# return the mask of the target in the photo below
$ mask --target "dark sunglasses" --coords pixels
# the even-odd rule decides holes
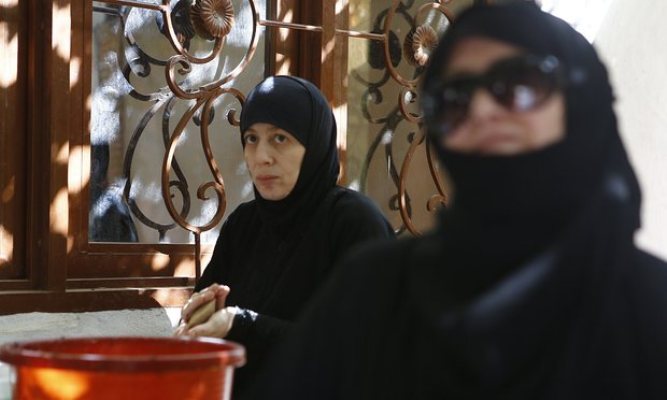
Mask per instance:
[[[471,101],[474,93],[479,87],[484,88],[501,105],[509,110],[521,112],[533,110],[539,107],[555,93],[563,89],[565,85],[563,67],[555,56],[548,56],[521,55],[521,56],[503,59],[492,65],[485,73],[478,75],[462,75],[436,83],[425,89],[423,106],[426,120],[433,133],[439,135],[448,134],[454,130],[467,118]]]

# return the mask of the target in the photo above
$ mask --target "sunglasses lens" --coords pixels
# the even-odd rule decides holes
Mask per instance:
[[[557,62],[554,58],[538,59],[531,57],[520,58],[498,66],[489,72],[489,91],[493,94],[497,101],[507,108],[514,111],[529,111],[539,106],[553,94],[558,87]]]
[[[509,110],[521,112],[531,110],[538,107],[560,88],[559,67],[558,60],[551,56],[545,57],[525,56],[503,60],[493,66],[484,74],[480,76],[469,76],[447,81],[428,91],[429,104],[426,115],[434,131],[442,135],[447,135],[457,128],[467,117],[471,100],[474,93],[478,88],[482,87],[488,91],[498,103]]]
[[[472,80],[460,80],[441,82],[425,92],[425,96],[424,107],[425,117],[429,124],[432,131],[439,134],[448,134],[457,127],[467,116],[471,95],[477,84]]]
[[[474,89],[474,82],[470,82],[465,80],[458,80],[450,83],[444,86],[441,91],[441,113],[439,117],[440,124],[445,133],[449,132],[454,129],[465,119],[467,115],[472,93]]]

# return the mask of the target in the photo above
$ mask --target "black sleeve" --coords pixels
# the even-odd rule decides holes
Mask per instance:
[[[243,343],[246,347],[249,353],[264,353],[267,349],[272,347],[292,326],[292,322],[278,318],[258,313],[248,309],[240,309],[235,316],[232,328],[226,338],[226,339]]]
[[[235,371],[234,386],[234,398],[243,397],[246,392],[255,385],[258,374],[273,350],[281,339],[287,336],[287,331],[292,329],[293,322],[258,313],[248,309],[240,309],[235,316],[232,328],[224,339],[240,343],[244,346],[246,355],[246,365]]]
[[[248,347],[258,349],[268,343],[277,340],[289,327],[291,323],[285,320],[257,313],[252,310],[241,308],[239,313],[235,316],[233,325],[226,339],[240,341]],[[220,230],[211,259],[195,286],[195,291],[200,291],[215,283],[226,284],[225,272],[225,264],[230,262],[230,252],[234,250],[228,246],[238,246],[238,240],[228,240],[229,235],[234,236],[242,225],[247,224],[248,219],[248,203],[240,205],[227,219]]]
[[[219,277],[225,256],[225,240],[224,240],[227,224],[227,222],[224,223],[221,229],[215,245],[213,254],[207,266],[204,270],[201,276],[197,281],[194,288],[194,292],[198,292],[215,283],[221,283]]]
[[[229,242],[230,232],[235,232],[235,228],[239,226],[239,220],[243,220],[244,211],[247,209],[247,203],[239,205],[228,217],[221,228],[216,242],[212,256],[201,276],[195,285],[194,291],[198,292],[215,283],[224,284],[223,271],[226,262],[230,259],[229,249],[230,244]]]

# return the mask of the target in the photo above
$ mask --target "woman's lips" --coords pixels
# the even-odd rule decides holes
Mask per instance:
[[[514,147],[516,144],[516,138],[515,136],[502,133],[494,133],[490,134],[484,135],[478,143],[478,147],[481,152],[491,152],[502,151],[509,147]]]
[[[279,177],[272,175],[260,175],[256,177],[256,179],[257,183],[264,184],[269,184],[276,180]]]

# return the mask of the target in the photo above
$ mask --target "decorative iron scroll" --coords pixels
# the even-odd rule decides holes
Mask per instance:
[[[125,0],[106,0],[104,6],[94,6],[94,11],[121,17],[126,47],[122,53],[126,59],[122,69],[124,77],[131,89],[128,94],[135,99],[152,104],[135,128],[127,149],[123,166],[124,198],[135,218],[144,224],[158,231],[161,241],[167,231],[179,226],[192,233],[195,239],[196,274],[198,278],[201,270],[200,259],[201,233],[211,229],[221,222],[226,208],[226,197],[224,180],[213,155],[209,139],[209,126],[215,115],[213,105],[215,100],[226,95],[233,96],[242,107],[244,96],[239,90],[224,86],[242,72],[253,56],[258,42],[257,32],[260,21],[254,0],[247,0],[253,19],[250,34],[250,43],[243,58],[234,69],[213,81],[195,88],[184,86],[182,78],[190,73],[194,64],[205,64],[218,57],[223,50],[226,36],[234,25],[234,9],[230,0],[180,0],[172,6],[169,0],[164,0],[160,3]],[[162,194],[167,209],[174,222],[169,224],[158,223],[147,216],[140,208],[132,195],[131,171],[137,145],[149,122],[161,112],[163,138],[165,149],[161,172]],[[198,185],[197,196],[202,201],[210,200],[208,192],[213,191],[217,199],[217,209],[213,216],[205,223],[195,224],[188,220],[192,202],[188,190],[189,184],[175,156],[176,149],[187,124],[191,120],[199,126],[202,149],[213,180]],[[165,60],[151,56],[149,51],[138,46],[130,30],[126,29],[128,15],[135,9],[159,11],[155,22],[160,31],[168,40],[176,54]],[[163,68],[167,86],[152,93],[141,93],[132,83],[132,76],[147,77],[156,67]],[[212,42],[211,49],[203,58],[196,56],[188,50],[195,35]],[[171,128],[173,106],[180,100],[188,100],[194,102]],[[226,117],[231,125],[238,126],[239,122],[233,108]],[[178,210],[173,201],[173,191],[181,194],[182,206]]]
[[[255,1],[243,0],[250,10],[252,23],[244,26],[250,41],[243,57],[230,71],[209,82],[192,87],[184,83],[195,65],[207,64],[218,57],[224,49],[227,36],[234,28],[237,11],[230,0],[99,0],[94,3],[94,12],[113,15],[120,18],[124,37],[123,60],[118,60],[131,97],[151,105],[135,127],[124,157],[123,170],[123,197],[135,219],[157,231],[161,241],[169,230],[180,227],[192,233],[195,240],[197,278],[201,270],[200,260],[201,234],[221,223],[227,204],[224,179],[214,158],[209,139],[209,126],[216,116],[213,103],[223,96],[231,96],[242,108],[244,93],[227,85],[242,73],[254,55],[257,47],[259,27],[295,29],[322,32],[321,26],[290,23],[259,18]],[[367,89],[361,104],[365,119],[382,125],[372,142],[362,169],[361,191],[365,186],[369,164],[383,145],[391,177],[397,192],[390,200],[391,208],[400,212],[403,223],[397,230],[420,234],[412,221],[412,207],[406,184],[412,160],[417,151],[426,151],[430,175],[437,190],[425,206],[430,212],[439,204],[446,204],[446,191],[429,152],[429,146],[421,129],[420,114],[411,110],[415,106],[419,77],[428,61],[429,52],[436,46],[438,34],[424,19],[432,11],[439,12],[451,21],[454,15],[446,4],[454,0],[429,2],[418,7],[414,16],[409,14],[415,0],[403,1],[393,0],[392,5],[377,16],[371,33],[336,29],[336,35],[371,40],[371,51],[376,51],[385,61],[371,67],[384,70],[383,77],[377,81],[365,82]],[[137,145],[149,122],[160,116],[162,138],[165,148],[161,171],[162,196],[173,223],[160,223],[150,219],[133,198],[131,172]],[[193,223],[189,217],[192,203],[189,192],[189,184],[175,154],[189,120],[198,126],[203,153],[211,176],[210,180],[199,185],[196,191],[199,200],[208,202],[212,191],[217,199],[217,208],[213,216],[202,223]],[[141,48],[126,25],[129,15],[135,10],[153,11],[159,31],[173,48],[175,54],[165,59],[152,55],[149,49]],[[393,130],[403,119],[414,125],[416,129],[408,136],[409,148],[400,165],[393,155],[393,141],[383,143],[382,138],[385,132]],[[384,116],[372,116],[367,105],[381,100],[381,87],[392,81],[401,86],[397,104]],[[167,86],[145,94],[133,85],[132,76],[147,77],[155,70],[163,71]],[[391,27],[398,17],[408,22],[412,29],[401,41]],[[210,43],[210,50],[201,57],[190,51],[194,40]],[[415,67],[414,74],[406,77],[395,67],[402,57]],[[175,104],[187,100],[188,108],[179,118],[173,112]],[[232,108],[225,117],[232,126],[238,126],[237,110]],[[181,207],[176,207],[173,197],[180,193]]]
[[[439,33],[424,19],[432,11],[441,13],[447,21],[453,21],[454,13],[444,4],[452,1],[442,1],[426,3],[417,7],[417,11],[413,15],[409,12],[415,5],[415,1],[393,1],[392,6],[379,12],[374,20],[372,32],[381,34],[370,45],[369,63],[372,68],[381,73],[380,77],[373,81],[368,81],[353,72],[351,77],[367,87],[361,102],[363,115],[369,123],[379,125],[362,165],[360,190],[365,192],[371,160],[378,155],[379,148],[384,147],[384,158],[392,181],[396,188],[396,194],[389,199],[389,209],[400,212],[403,225],[396,229],[398,234],[406,230],[415,235],[421,234],[412,221],[413,210],[410,197],[406,188],[412,161],[417,151],[425,151],[430,176],[433,181],[436,192],[427,202],[425,208],[430,212],[434,211],[438,204],[445,205],[447,200],[445,186],[440,178],[430,150],[429,144],[421,127],[421,115],[410,110],[417,100],[419,79],[428,61],[429,54],[437,44]],[[400,165],[394,154],[395,140],[386,140],[386,135],[393,135],[401,121],[406,121],[414,125],[415,130],[407,135],[409,147]],[[390,85],[400,85],[400,91],[396,105],[390,108],[381,116],[374,115],[369,109],[369,104],[378,104],[383,102],[382,88]],[[393,28],[393,23],[399,17],[409,24],[410,30],[401,41]],[[402,76],[397,67],[403,57],[413,67],[412,76]]]

